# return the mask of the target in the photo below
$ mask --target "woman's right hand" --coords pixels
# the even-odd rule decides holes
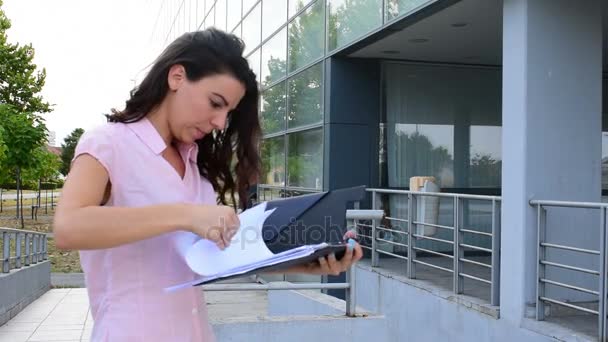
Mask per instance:
[[[215,243],[222,250],[227,247],[240,226],[240,222],[238,216],[233,208],[229,206],[217,205],[194,205],[192,210],[193,216],[190,230],[196,234]]]

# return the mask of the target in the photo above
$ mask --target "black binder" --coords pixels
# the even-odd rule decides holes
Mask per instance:
[[[343,238],[346,232],[346,210],[350,208],[353,202],[365,200],[365,186],[357,186],[318,193],[268,201],[265,210],[277,209],[265,220],[262,231],[264,241],[270,251],[276,254],[302,246],[309,245],[325,244],[311,255],[252,270],[247,272],[218,277],[208,277],[192,283],[196,286],[263,272],[284,270],[296,265],[303,264],[315,261],[334,252],[338,261],[346,251],[347,245]]]

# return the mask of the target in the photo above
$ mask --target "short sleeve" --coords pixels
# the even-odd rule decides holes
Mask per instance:
[[[85,131],[79,140],[75,149],[74,155],[72,162],[79,156],[84,154],[88,154],[98,160],[110,175],[114,161],[114,152],[111,125],[107,124],[106,125],[95,128],[91,130]]]

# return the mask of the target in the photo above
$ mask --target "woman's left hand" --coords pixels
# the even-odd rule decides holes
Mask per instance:
[[[355,236],[354,232],[350,231],[344,237],[347,242],[347,249],[343,257],[338,261],[333,253],[328,256],[319,258],[318,261],[296,267],[290,271],[296,273],[302,273],[318,275],[332,275],[336,276],[347,270],[355,263],[360,260],[363,254],[361,246],[354,240]]]

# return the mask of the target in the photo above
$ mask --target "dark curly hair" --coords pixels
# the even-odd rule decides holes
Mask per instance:
[[[197,142],[199,149],[198,164],[201,175],[208,179],[218,194],[217,202],[226,205],[226,195],[229,194],[232,203],[236,209],[235,190],[239,195],[239,207],[247,208],[249,188],[257,181],[260,171],[260,160],[258,148],[261,131],[258,115],[258,88],[256,76],[243,56],[244,44],[238,37],[214,28],[208,30],[186,33],[170,44],[157,59],[144,79],[131,93],[124,110],[120,111],[112,109],[112,114],[107,115],[108,121],[127,123],[139,121],[161,104],[168,91],[168,72],[173,65],[179,64],[185,68],[188,80],[196,81],[209,76],[220,74],[230,74],[241,82],[246,90],[244,96],[234,111],[228,113],[227,124],[223,131],[207,135]]]

